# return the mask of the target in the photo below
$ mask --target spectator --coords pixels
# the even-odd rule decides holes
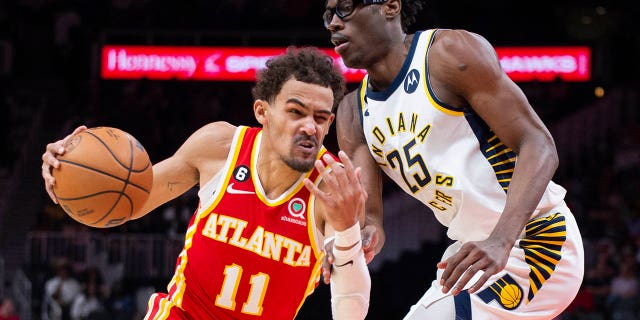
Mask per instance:
[[[634,259],[624,259],[621,264],[619,273],[611,280],[610,293],[607,300],[608,306],[611,311],[611,320],[633,320],[638,319],[638,308],[637,304],[640,297],[640,281],[636,272],[636,265]]]
[[[83,282],[83,291],[75,297],[71,306],[70,315],[72,320],[92,320],[105,318],[106,314],[104,304],[105,290],[100,272],[95,268],[89,268],[86,272],[86,276]]]
[[[56,270],[56,274],[45,282],[45,295],[43,303],[43,320],[70,320],[70,312],[71,304],[82,289],[79,281],[72,276],[71,266],[66,261],[59,263],[55,268]]]

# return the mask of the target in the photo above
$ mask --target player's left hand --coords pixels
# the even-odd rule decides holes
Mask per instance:
[[[474,241],[463,244],[458,252],[436,265],[440,269],[444,269],[440,283],[443,287],[442,292],[446,293],[450,291],[455,295],[462,291],[465,286],[477,272],[482,271],[483,273],[480,277],[468,290],[469,293],[473,293],[480,289],[490,277],[503,269],[506,265],[511,248],[513,244],[498,238],[490,238],[483,241]]]

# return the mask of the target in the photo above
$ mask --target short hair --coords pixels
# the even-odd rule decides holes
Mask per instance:
[[[343,75],[335,65],[333,58],[318,49],[314,47],[306,47],[298,48],[291,46],[286,49],[284,54],[269,59],[266,63],[266,67],[258,72],[256,84],[252,90],[253,99],[259,99],[267,101],[272,101],[282,88],[283,84],[290,79],[294,79],[302,82],[328,87],[332,90],[334,98],[332,110],[335,110],[342,99],[346,90],[345,79]]]
[[[402,5],[401,12],[401,22],[402,28],[404,32],[408,32],[409,27],[416,21],[416,17],[418,13],[422,10],[424,4],[424,0],[401,0]]]

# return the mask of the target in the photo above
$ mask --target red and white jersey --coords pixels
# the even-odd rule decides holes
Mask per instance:
[[[229,156],[222,170],[200,189],[200,207],[193,217],[187,230],[184,248],[177,260],[176,271],[166,293],[157,293],[151,296],[146,319],[191,319],[240,320],[261,318],[275,320],[294,319],[305,299],[318,285],[321,268],[322,241],[314,222],[313,197],[303,184],[305,176],[318,183],[320,174],[315,170],[301,175],[300,179],[277,199],[267,199],[255,169],[261,138],[261,128],[238,127],[232,142]],[[328,151],[323,146],[318,158]]]

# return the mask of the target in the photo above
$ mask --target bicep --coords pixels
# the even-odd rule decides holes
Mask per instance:
[[[158,163],[153,166],[153,186],[149,198],[141,212],[135,218],[139,218],[154,209],[186,192],[200,182],[201,179],[207,179],[213,177],[218,170],[222,167],[226,159],[235,130],[235,126],[222,122],[215,122],[207,125],[192,134],[172,156]]]
[[[440,61],[447,65],[446,72],[441,73],[443,80],[451,91],[463,98],[467,103],[488,125],[505,144],[517,152],[526,140],[536,136],[541,137],[548,136],[546,129],[518,85],[511,80],[501,67],[497,54],[491,44],[485,39],[479,35],[463,31],[449,33],[443,42]]]
[[[138,218],[184,193],[197,184],[198,178],[198,174],[196,168],[191,165],[179,152],[153,166],[153,184],[149,198],[145,204],[139,215],[133,218]]]

